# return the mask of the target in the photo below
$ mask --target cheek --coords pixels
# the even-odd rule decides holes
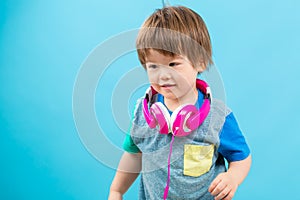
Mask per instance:
[[[179,81],[184,83],[182,84],[190,84],[190,83],[195,81],[197,77],[198,73],[197,71],[187,71],[189,72],[184,71],[180,73],[177,73],[176,75],[176,79],[179,80],[181,80]]]
[[[157,83],[157,75],[155,73],[147,71],[147,75],[150,83]]]
[[[195,80],[197,78],[198,72],[199,71],[193,70],[192,72],[188,73],[186,77],[188,77],[188,80],[191,81]]]

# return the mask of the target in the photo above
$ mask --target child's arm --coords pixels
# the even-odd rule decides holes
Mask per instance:
[[[251,155],[250,155],[245,159],[240,161],[230,162],[229,165],[228,171],[220,174],[217,176],[211,184],[208,190],[214,197],[215,195],[215,200],[231,200],[233,197],[238,187],[243,181],[247,175],[250,169],[251,163]]]
[[[123,195],[128,189],[132,184],[138,176],[141,169],[141,153],[133,154],[132,154],[125,152],[122,157],[119,164],[118,169],[115,176],[110,188],[109,200],[121,200]]]

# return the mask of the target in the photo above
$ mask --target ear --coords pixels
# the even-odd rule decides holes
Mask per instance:
[[[205,62],[200,62],[196,67],[196,71],[197,69],[198,73],[203,73],[201,72],[205,71],[206,67],[204,63]]]

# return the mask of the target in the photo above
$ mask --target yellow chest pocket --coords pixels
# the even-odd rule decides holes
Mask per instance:
[[[214,151],[214,145],[200,146],[202,145],[194,145],[186,144],[184,147],[184,172],[183,170],[184,175],[193,176],[195,177],[200,176],[205,173],[209,171],[212,164],[212,160]]]

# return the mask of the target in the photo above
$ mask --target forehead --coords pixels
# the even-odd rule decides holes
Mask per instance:
[[[145,59],[146,62],[151,62],[155,63],[168,62],[174,60],[182,59],[184,58],[180,55],[173,54],[173,55],[170,53],[163,53],[153,49],[149,49],[147,52]]]

